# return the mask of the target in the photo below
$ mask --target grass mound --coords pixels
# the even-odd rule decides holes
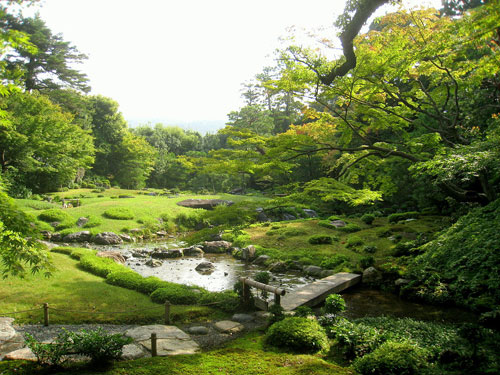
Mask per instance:
[[[130,220],[134,218],[134,213],[129,209],[125,207],[114,207],[106,210],[103,214],[103,216],[110,219],[119,220]]]

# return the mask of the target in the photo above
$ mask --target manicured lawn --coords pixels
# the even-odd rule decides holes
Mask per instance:
[[[41,274],[29,275],[23,279],[10,277],[6,279],[0,279],[0,316],[6,316],[1,313],[38,309],[32,312],[13,315],[8,315],[16,318],[16,323],[29,323],[34,324],[43,322],[43,312],[41,308],[43,303],[48,303],[50,307],[60,310],[69,310],[73,312],[66,312],[50,309],[50,323],[57,324],[99,323],[123,324],[127,323],[138,324],[145,324],[153,322],[162,323],[163,317],[164,305],[153,303],[148,296],[135,291],[107,284],[104,279],[81,270],[76,266],[77,261],[63,254],[51,253],[56,269],[49,279]],[[222,314],[218,311],[207,307],[187,306],[172,306],[171,314],[174,322],[186,322],[192,320],[205,320]],[[111,314],[107,312],[123,312],[127,313],[117,314]]]

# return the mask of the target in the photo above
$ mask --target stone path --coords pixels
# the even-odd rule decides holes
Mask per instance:
[[[252,329],[265,324],[265,320],[259,318],[259,315],[235,314],[231,320],[222,321],[184,328],[191,334],[185,332],[176,326],[156,325],[137,326],[127,325],[54,325],[46,327],[39,325],[14,326],[14,318],[6,318],[0,317],[0,359],[14,359],[36,360],[34,354],[24,344],[24,333],[31,333],[38,341],[51,342],[61,332],[63,328],[71,331],[88,330],[94,330],[99,327],[108,333],[121,333],[132,338],[134,342],[124,347],[122,359],[129,360],[151,356],[151,333],[156,333],[157,339],[157,356],[165,356],[197,353],[203,348],[211,348],[231,339],[248,329]]]

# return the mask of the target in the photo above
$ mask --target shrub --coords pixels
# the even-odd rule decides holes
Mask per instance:
[[[71,346],[73,351],[79,354],[90,357],[93,363],[105,363],[111,360],[121,358],[123,347],[134,340],[121,334],[109,334],[105,332],[100,328],[95,329],[97,330],[86,331],[85,329],[78,332],[67,332],[68,336],[72,343]]]
[[[416,219],[419,217],[419,213],[415,211],[410,211],[412,212],[396,213],[392,214],[388,216],[388,219],[389,223],[396,223],[401,220],[412,219]]]
[[[133,213],[130,209],[123,207],[113,207],[108,209],[102,214],[107,218],[117,220],[130,220],[134,218],[134,214]]]
[[[99,226],[104,222],[98,216],[90,215],[92,216],[88,216],[88,221],[83,226],[83,228],[91,228]]]
[[[405,242],[400,242],[395,246],[393,254],[396,257],[405,256],[410,255],[411,251],[416,245],[415,241],[409,241]]]
[[[336,320],[331,321],[328,327],[324,324],[328,337],[336,339],[345,357],[350,359],[364,355],[371,352],[383,342],[386,341],[376,328],[360,323],[356,324],[341,318]]]
[[[347,256],[339,254],[338,254],[325,258],[321,261],[320,266],[323,268],[330,269],[334,269],[344,263],[348,263],[350,260]]]
[[[338,216],[336,215],[332,215],[328,217],[328,220],[330,221],[343,220]]]
[[[336,229],[336,226],[332,225],[330,220],[320,220],[318,223],[318,225],[326,228],[332,229]]]
[[[184,212],[179,213],[174,219],[174,221],[179,227],[184,228],[190,229],[195,228],[198,224],[202,222],[201,218],[201,214],[195,211],[195,212],[186,213]]]
[[[349,247],[355,247],[360,246],[364,244],[364,242],[360,237],[356,236],[350,236],[347,240],[346,242],[346,246]]]
[[[110,284],[120,286],[129,289],[134,290],[138,290],[143,278],[142,276],[135,272],[130,270],[121,270],[108,273],[106,277],[106,282]]]
[[[271,325],[277,322],[279,322],[285,319],[284,309],[281,305],[275,304],[273,304],[267,311],[271,314],[268,318],[268,324]]]
[[[337,229],[342,232],[349,233],[353,233],[361,230],[361,228],[359,225],[352,223],[350,223],[343,227],[338,227]]]
[[[168,287],[163,287],[155,290],[150,296],[153,301],[159,303],[165,303],[166,300],[173,304],[186,305],[191,305],[196,304],[200,297],[200,293],[189,287],[185,285],[169,283]]]
[[[364,375],[410,375],[420,373],[422,368],[426,367],[427,352],[421,348],[409,342],[397,342],[387,341],[371,353],[355,360],[353,364],[355,370]]]
[[[331,236],[321,235],[315,235],[310,237],[309,236],[308,242],[311,244],[330,244],[334,241],[333,240]]]
[[[330,314],[337,315],[345,310],[346,306],[346,305],[345,301],[341,295],[337,294],[330,294],[325,300],[324,306],[322,310],[324,314]]]
[[[300,306],[295,309],[295,314],[294,316],[298,317],[302,317],[306,318],[310,316],[314,315],[314,313],[312,309],[308,306],[302,305],[304,306]]]
[[[322,351],[327,351],[329,347],[328,339],[324,330],[317,322],[317,321],[301,317],[288,317],[279,322],[274,323],[268,330],[265,337],[265,342],[270,345],[291,350],[296,352],[305,353],[314,353]]]
[[[365,224],[370,225],[372,224],[375,219],[375,215],[371,214],[364,214],[361,218],[361,219]]]
[[[229,291],[217,292],[206,292],[201,294],[199,302],[200,305],[206,305],[210,304],[211,306],[216,307],[226,312],[234,312],[239,308],[240,304],[240,299],[238,293],[227,290]]]
[[[28,333],[25,334],[25,341],[26,345],[33,353],[37,359],[38,363],[42,365],[53,366],[57,366],[64,360],[66,355],[71,351],[71,342],[69,341],[67,332],[63,331],[50,343],[38,342],[33,336]]]
[[[73,220],[71,216],[66,212],[61,209],[55,208],[51,209],[45,210],[38,215],[38,219],[47,222],[51,223],[52,222],[60,222],[71,221]]]
[[[387,228],[381,228],[377,229],[375,233],[376,233],[377,237],[382,238],[388,237],[392,235],[392,230]]]

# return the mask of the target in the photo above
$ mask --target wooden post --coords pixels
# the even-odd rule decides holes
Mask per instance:
[[[155,333],[151,333],[151,353],[152,357],[156,357],[157,355],[157,334]]]
[[[44,303],[43,305],[44,315],[44,326],[49,326],[49,308],[48,303]]]
[[[165,324],[168,325],[170,324],[170,303],[167,299],[165,302],[165,314],[164,316]]]
[[[276,293],[274,295],[274,304],[276,305],[280,305],[280,294]]]
[[[250,303],[251,297],[250,284],[249,286],[246,282],[246,278],[241,278],[241,280],[243,288],[243,300],[245,305],[247,305]]]

